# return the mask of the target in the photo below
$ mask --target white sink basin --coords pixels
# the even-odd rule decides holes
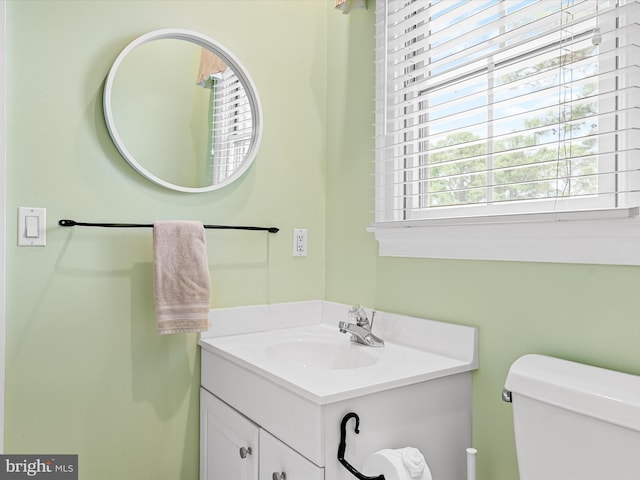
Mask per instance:
[[[337,370],[362,368],[372,365],[378,361],[378,357],[363,349],[371,347],[354,345],[344,340],[340,343],[303,340],[299,339],[294,341],[280,343],[268,346],[265,350],[267,356],[275,360],[303,368]]]

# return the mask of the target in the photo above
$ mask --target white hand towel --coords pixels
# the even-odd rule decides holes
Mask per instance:
[[[154,291],[158,334],[201,332],[209,329],[208,316],[210,308],[211,290],[204,230],[202,223],[189,221],[159,221],[154,223],[153,234],[154,274]]]

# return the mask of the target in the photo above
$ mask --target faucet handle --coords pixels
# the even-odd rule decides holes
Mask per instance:
[[[368,325],[369,321],[363,307],[360,305],[354,305],[349,309],[348,314],[349,318],[355,322],[359,326]]]
[[[371,311],[371,315],[370,326],[371,330],[373,329],[373,325],[375,316],[377,312],[375,311],[377,310],[373,310]]]

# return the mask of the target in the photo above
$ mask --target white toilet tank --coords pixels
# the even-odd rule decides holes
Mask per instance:
[[[640,377],[541,355],[525,355],[514,362],[509,371],[504,388],[511,393],[518,464],[521,480],[640,480]]]

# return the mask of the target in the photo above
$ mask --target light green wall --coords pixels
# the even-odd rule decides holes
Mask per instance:
[[[373,217],[373,8],[344,15],[332,11],[330,0],[89,1],[7,0],[8,85],[7,100],[7,315],[6,452],[80,453],[81,479],[197,479],[198,354],[194,335],[159,337],[155,332],[151,285],[151,232],[58,228],[57,219],[148,222],[158,218],[192,218],[207,222],[276,225],[283,229],[277,235],[207,232],[215,307],[319,298],[370,305],[383,310],[477,326],[480,331],[480,368],[474,375],[474,445],[479,451],[479,480],[513,480],[517,478],[510,407],[498,399],[509,364],[522,353],[541,352],[640,374],[639,268],[378,258],[376,240],[365,230]],[[193,29],[211,36],[232,50],[249,69],[261,95],[265,119],[263,144],[255,164],[239,182],[221,191],[194,196],[165,191],[149,184],[125,164],[111,143],[102,118],[101,87],[111,63],[123,46],[140,33],[169,26]],[[47,207],[48,243],[47,248],[16,248],[14,243],[17,206]],[[309,228],[309,257],[291,257],[291,228]]]
[[[199,358],[195,335],[157,336],[152,298],[151,231],[57,227],[58,219],[149,223],[156,219],[195,219],[208,223],[280,226],[279,234],[208,231],[207,236],[214,305],[218,307],[324,298],[326,111],[327,96],[326,41],[327,2],[323,0],[287,1],[266,0],[158,1],[7,0],[7,324],[5,449],[11,453],[79,453],[80,478],[91,480],[146,479],[198,479],[198,406]],[[103,118],[101,99],[103,82],[113,60],[125,45],[144,32],[167,27],[188,28],[211,36],[232,51],[249,70],[261,96],[265,123],[263,143],[255,163],[240,181],[220,191],[194,195],[166,191],[147,182],[124,162],[111,142]],[[15,247],[17,206],[47,207],[47,245],[44,249]],[[292,228],[309,230],[309,257],[292,257]]]
[[[514,480],[518,477],[514,445],[511,407],[499,399],[509,365],[519,356],[533,352],[554,355],[640,375],[640,294],[640,267],[629,267],[415,259],[377,257],[377,241],[364,230],[373,218],[373,106],[374,70],[373,59],[374,11],[351,13],[346,30],[340,18],[329,16],[329,69],[332,80],[329,85],[329,133],[327,169],[327,243],[326,296],[328,300],[347,303],[360,302],[382,310],[479,327],[480,369],[474,374],[473,427],[473,446],[478,449],[478,480]],[[346,57],[336,54],[342,50]]]

